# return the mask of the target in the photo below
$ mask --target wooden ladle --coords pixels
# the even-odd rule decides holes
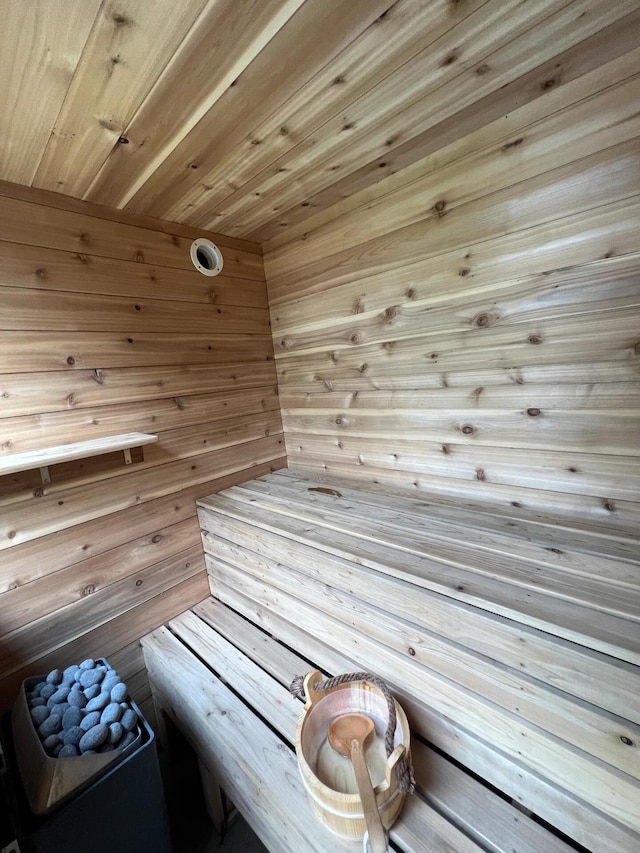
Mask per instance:
[[[374,724],[371,718],[363,714],[352,713],[336,717],[330,724],[328,730],[328,740],[331,747],[340,754],[350,758],[353,766],[366,824],[372,853],[386,853],[387,847],[385,831],[380,818],[373,788],[364,755],[365,742],[374,731]]]

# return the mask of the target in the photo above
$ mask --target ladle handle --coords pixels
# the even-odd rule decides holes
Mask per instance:
[[[377,806],[375,795],[370,778],[364,755],[362,742],[353,738],[351,745],[351,757],[368,833],[371,853],[387,853],[387,844],[385,831],[381,821]]]

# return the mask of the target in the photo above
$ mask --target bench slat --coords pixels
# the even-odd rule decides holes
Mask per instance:
[[[234,691],[242,694],[249,701],[254,696],[253,706],[269,723],[277,729],[283,739],[293,746],[298,717],[302,710],[300,701],[295,701],[287,689],[259,667],[226,639],[192,613],[187,612],[172,620],[169,626],[185,644],[206,661]],[[430,837],[429,846],[436,850],[447,849],[447,845],[460,853],[481,853],[480,848],[425,803],[416,800],[408,811],[408,824],[412,829],[408,829],[404,821],[394,826],[391,836],[403,851],[418,853],[425,848],[415,847],[415,827],[419,827],[423,846],[426,842],[425,833]]]
[[[361,666],[375,672],[395,686],[400,683],[411,684],[412,694],[428,697],[429,704],[445,715],[452,716],[478,738],[488,739],[492,746],[512,755],[518,755],[533,771],[570,790],[577,796],[634,830],[640,823],[635,796],[638,790],[629,777],[613,773],[611,768],[589,759],[586,755],[514,717],[462,688],[432,674],[419,664],[401,659],[392,649],[369,637],[375,617],[368,617],[368,633],[319,612],[316,605],[310,605],[282,591],[271,583],[267,584],[220,561],[215,561],[215,576],[270,608],[305,626],[307,631],[340,648],[349,649],[352,656],[361,661]]]
[[[274,532],[342,558],[350,559],[356,551],[361,565],[408,581],[452,598],[512,619],[635,664],[640,664],[640,631],[636,622],[631,626],[619,617],[565,600],[555,598],[535,589],[516,586],[470,570],[432,559],[427,551],[422,555],[400,551],[383,542],[372,542],[335,529],[328,530],[315,524],[233,501],[223,495],[205,499],[200,506],[222,513],[254,527]]]
[[[142,645],[155,696],[161,697],[162,709],[169,713],[267,847],[274,851],[301,850],[317,853],[344,853],[349,849],[324,828],[312,815],[302,784],[294,755],[271,730],[247,709],[241,700],[212,675],[211,671],[164,627],[143,638]]]
[[[523,507],[506,508],[498,514],[489,507],[485,508],[477,504],[467,507],[457,501],[453,502],[439,496],[421,493],[416,496],[407,496],[406,490],[372,484],[357,488],[353,481],[338,477],[329,482],[323,477],[285,468],[278,472],[277,479],[267,475],[244,484],[268,490],[275,486],[293,490],[298,497],[309,493],[309,488],[329,488],[342,494],[345,499],[402,512],[422,510],[432,519],[458,532],[469,527],[515,538],[524,543],[532,542],[544,546],[551,544],[582,552],[640,563],[637,536],[597,530],[587,521],[559,524],[557,519],[550,520],[522,514],[528,511]]]
[[[429,741],[499,789],[510,792],[523,805],[537,814],[553,816],[552,824],[580,843],[589,847],[598,838],[598,853],[637,853],[640,837],[596,810],[585,810],[572,795],[557,787],[483,740],[476,737],[451,719],[439,713],[429,704],[424,704],[407,692],[407,685],[397,685],[389,678],[389,683],[407,713],[412,730],[425,733]],[[310,634],[269,606],[217,580],[211,587],[216,598],[265,630],[286,641],[289,645],[304,648],[323,671],[346,672],[361,668],[361,656],[349,657],[347,653]],[[203,602],[195,608],[204,618],[209,606],[208,602]],[[543,844],[522,849],[532,853],[548,848]],[[501,837],[489,831],[495,840]]]
[[[269,584],[318,609],[322,614],[336,619],[397,652],[399,666],[425,666],[432,677],[440,676],[503,710],[524,727],[530,724],[640,779],[640,765],[636,751],[624,745],[620,738],[626,737],[633,742],[640,742],[640,727],[591,705],[578,701],[517,671],[499,666],[485,657],[468,652],[458,645],[444,641],[412,624],[405,618],[392,617],[379,606],[385,599],[378,600],[377,607],[364,604],[361,597],[355,598],[309,578],[303,573],[238,548],[216,538],[215,542],[205,544],[218,556],[212,559],[208,553],[207,563],[211,573],[224,579],[223,573],[228,566],[247,572],[259,580],[268,576]],[[617,742],[611,738],[612,731],[617,734]]]
[[[456,825],[462,826],[470,837],[480,841],[484,848],[494,853],[536,853],[543,849],[549,853],[569,853],[569,846],[503,800],[477,781],[414,737],[412,744],[412,751],[417,787],[423,797],[437,806],[440,812]],[[193,608],[194,612],[211,627],[231,639],[234,645],[248,655],[285,686],[294,674],[302,673],[309,662],[286,650],[297,663],[291,669],[291,659],[282,667],[281,644],[264,633],[254,625],[213,598],[209,598]],[[407,824],[413,813],[408,807],[409,800],[402,814],[403,845],[407,845]],[[425,841],[415,849],[423,853],[424,849],[441,850],[437,845],[428,846]],[[344,660],[335,672],[352,668],[351,661]],[[419,843],[425,828],[420,825],[416,837]],[[255,649],[261,649],[263,653],[261,661],[255,658]],[[429,816],[429,823],[433,823],[437,814],[433,809]]]
[[[637,668],[539,631],[422,589],[418,591],[409,583],[372,571],[367,573],[367,582],[358,585],[358,595],[372,605],[384,600],[386,610],[400,616],[405,616],[424,628],[547,683],[640,724],[640,673]],[[252,538],[251,547],[256,554],[281,563],[303,568],[305,572],[320,580],[330,574],[332,586],[347,592],[358,584],[359,568],[352,563],[262,529],[260,535]],[[246,526],[226,516],[211,522],[206,510],[201,515],[204,548],[215,554],[214,533],[223,534],[227,542],[241,545],[246,539]]]
[[[442,520],[434,514],[434,504],[408,499],[394,506],[392,501],[376,500],[377,495],[362,497],[354,495],[353,490],[334,490],[336,494],[325,494],[312,485],[302,491],[300,483],[283,478],[277,481],[253,480],[225,490],[225,497],[247,502],[299,518],[311,516],[314,521],[345,529],[345,521],[355,519],[367,522],[375,520],[404,532],[419,533],[429,541],[473,546],[474,553],[516,556],[520,562],[568,572],[575,575],[594,578],[637,588],[640,583],[637,568],[640,564],[637,551],[631,556],[621,559],[609,553],[610,540],[599,539],[598,551],[584,551],[581,546],[585,536],[581,530],[579,542],[566,541],[570,531],[555,529],[537,542],[530,534],[525,538],[512,527],[501,531],[488,529],[473,524]],[[354,535],[361,535],[359,528],[347,522],[346,528]]]

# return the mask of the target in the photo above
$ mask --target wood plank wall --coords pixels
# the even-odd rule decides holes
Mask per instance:
[[[537,85],[532,74],[510,84],[508,102],[522,105],[468,133],[478,116],[462,117],[431,134],[429,155],[272,238],[264,249],[287,451],[290,466],[431,494],[458,504],[489,508],[500,512],[637,532],[639,519],[640,217],[640,73],[640,50],[633,49],[579,74],[579,57],[570,75]],[[602,30],[599,56],[611,56],[610,31]]]
[[[23,677],[88,656],[105,655],[130,678],[135,697],[143,701],[148,690],[136,639],[209,594],[194,499],[284,465],[284,453],[261,251],[254,243],[215,237],[224,254],[224,274],[212,279],[201,275],[191,265],[188,251],[195,229],[130,216],[42,191],[0,183],[0,451],[5,454],[131,431],[157,432],[159,442],[144,448],[144,461],[125,467],[121,453],[60,465],[50,485],[43,485],[37,470],[0,478],[0,700],[7,705]]]

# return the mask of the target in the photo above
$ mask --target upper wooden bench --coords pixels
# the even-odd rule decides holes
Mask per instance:
[[[335,482],[327,484],[284,470],[200,501],[200,518],[214,601],[201,605],[143,641],[151,681],[162,706],[169,709],[230,790],[233,799],[273,850],[343,849],[330,838],[298,847],[280,844],[260,806],[270,798],[259,789],[281,791],[293,759],[289,749],[279,788],[264,767],[248,768],[239,748],[227,746],[218,726],[181,707],[180,696],[188,697],[191,683],[205,705],[213,696],[249,729],[242,740],[251,755],[267,735],[292,741],[299,706],[283,692],[294,674],[316,667],[330,674],[357,669],[372,670],[389,683],[408,714],[415,738],[419,790],[391,835],[400,850],[464,850],[462,839],[489,851],[569,850],[566,843],[539,824],[541,820],[587,850],[627,853],[640,849],[640,726],[640,618],[637,557],[632,540],[595,532],[522,521]],[[446,822],[449,841],[412,847],[402,833],[444,831],[431,814]],[[532,821],[512,806],[513,801],[538,816]],[[161,663],[174,656],[180,664],[170,669]],[[265,713],[275,706],[277,722]],[[309,812],[302,796],[299,814]]]

